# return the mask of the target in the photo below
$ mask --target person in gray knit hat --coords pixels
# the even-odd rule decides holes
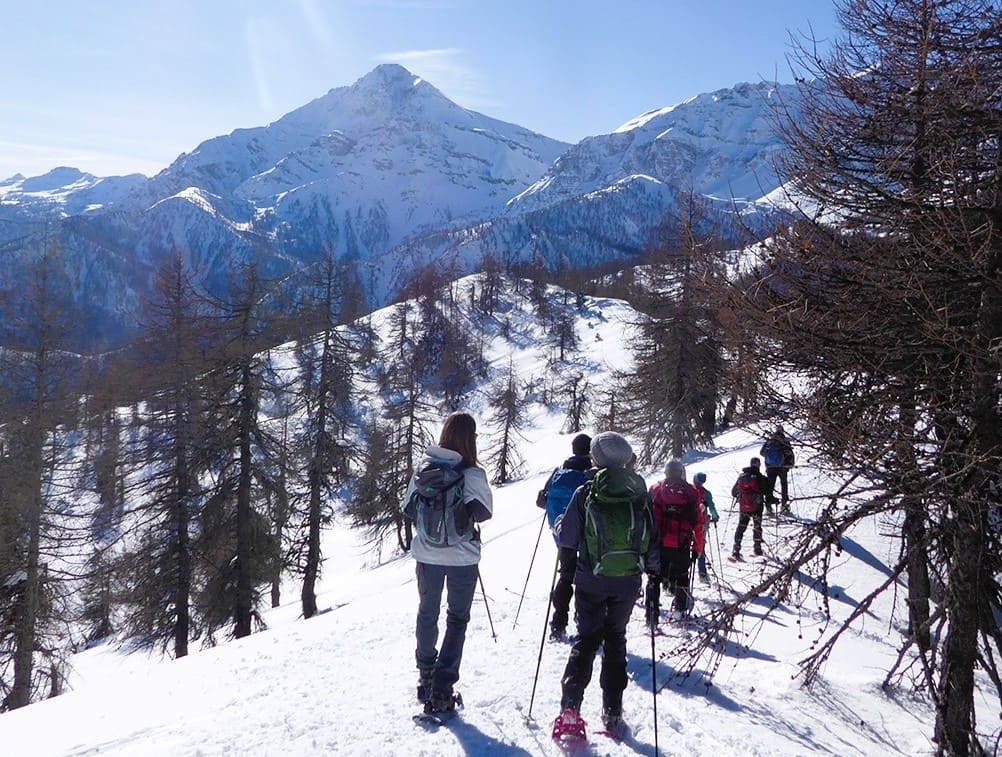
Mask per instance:
[[[602,721],[605,728],[617,732],[622,730],[623,692],[627,684],[626,627],[641,590],[641,574],[645,571],[659,573],[660,549],[654,528],[646,482],[630,468],[635,458],[629,442],[618,433],[604,432],[592,437],[590,454],[598,470],[590,483],[577,489],[560,521],[557,531],[560,547],[577,551],[578,555],[574,577],[574,600],[578,637],[571,650],[562,678],[561,713],[554,722],[552,737],[561,742],[585,738],[585,722],[579,713],[597,652],[602,649],[601,687],[602,691]],[[642,510],[643,518],[629,518],[635,551],[621,550],[614,554],[635,558],[631,568],[605,570],[602,553],[592,554],[596,543],[604,542],[588,529],[598,530],[600,523],[623,522],[622,509],[632,514]]]
[[[626,468],[632,460],[634,455],[632,448],[627,440],[621,435],[615,432],[602,432],[592,438],[590,454],[597,468]]]

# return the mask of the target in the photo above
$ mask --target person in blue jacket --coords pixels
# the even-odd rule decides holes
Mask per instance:
[[[572,456],[568,458],[551,474],[543,488],[537,495],[536,505],[546,510],[547,519],[556,542],[557,538],[556,523],[565,511],[576,489],[590,479],[593,472],[590,453],[591,438],[582,432],[572,439]],[[553,610],[550,626],[550,640],[561,641],[566,639],[566,628],[568,624],[570,603],[573,596],[573,581],[577,560],[577,550],[558,546],[558,576],[550,598]]]

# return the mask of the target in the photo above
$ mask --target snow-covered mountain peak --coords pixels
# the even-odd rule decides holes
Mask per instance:
[[[147,180],[140,173],[127,176],[98,177],[75,168],[63,166],[55,168],[40,176],[26,177],[19,173],[0,183],[0,200],[15,206],[26,212],[55,212],[59,214],[71,215],[95,210],[113,204]]]
[[[613,184],[624,176],[644,174],[672,186],[682,187],[715,197],[755,200],[770,192],[780,183],[771,159],[782,145],[774,127],[773,108],[779,103],[793,105],[796,101],[796,87],[763,82],[755,84],[747,83],[695,96],[678,104],[645,112],[625,123],[610,134],[586,138],[563,155],[539,181],[509,203],[508,212],[525,212],[586,195]]]
[[[414,94],[444,96],[430,83],[398,64],[387,63],[379,65],[352,85],[351,89],[361,93],[371,93],[377,95],[386,95],[396,98],[406,97]]]
[[[82,181],[95,182],[97,177],[81,171],[74,167],[61,166],[53,169],[42,175],[24,179],[21,183],[21,189],[25,192],[38,192],[56,190]]]

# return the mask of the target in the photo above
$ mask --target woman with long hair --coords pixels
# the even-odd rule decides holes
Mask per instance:
[[[416,662],[419,673],[417,695],[428,713],[448,713],[456,708],[454,686],[458,679],[467,626],[479,574],[481,543],[478,525],[492,516],[492,496],[485,471],[477,462],[476,421],[467,412],[453,412],[444,422],[438,444],[427,449],[410,482],[403,503],[403,511],[416,525],[411,551],[415,560],[419,599],[416,627]],[[438,625],[443,589],[446,593],[446,627],[441,646],[436,649],[439,633]]]

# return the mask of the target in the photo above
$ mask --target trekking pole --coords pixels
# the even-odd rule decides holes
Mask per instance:
[[[547,607],[537,661],[528,711],[526,716],[526,720],[531,720],[531,711],[533,706],[541,663],[542,654],[546,639],[546,634],[549,622],[550,612],[552,604],[552,599],[550,598],[547,603]],[[550,597],[552,597],[553,589],[555,585],[559,563],[559,552],[554,565],[553,577],[551,581]]]
[[[659,755],[658,734],[657,694],[658,690],[656,680],[656,663],[655,640],[655,635],[652,631],[650,635],[651,641],[652,680],[653,708],[654,741],[655,749],[655,755]]]
[[[481,590],[484,600],[490,627],[491,627],[492,637],[496,644],[497,642],[497,637],[494,626],[489,607],[489,604],[481,574],[478,566],[478,578]]]
[[[722,555],[719,543],[719,537],[716,523],[714,523],[714,542],[716,549],[716,561],[714,564],[714,571],[717,577],[717,585],[718,595],[722,600],[723,596],[722,579],[723,579],[722,572],[723,567],[721,562],[722,560]]]
[[[691,618],[691,611],[694,607],[695,602],[694,595],[694,584],[696,569],[696,563],[690,559],[689,570],[689,594],[684,615]]]
[[[514,619],[513,629],[517,626],[517,622],[524,599],[534,562],[536,556],[544,526],[547,520],[547,515],[544,511],[539,531],[530,562],[528,572]]]

